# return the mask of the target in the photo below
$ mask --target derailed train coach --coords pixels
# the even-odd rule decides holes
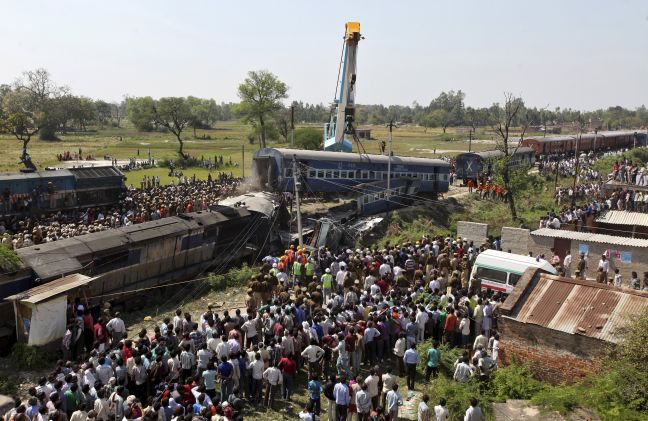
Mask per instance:
[[[254,181],[260,188],[281,192],[294,190],[294,167],[297,166],[299,180],[304,191],[316,193],[358,193],[357,185],[386,180],[388,175],[389,157],[384,155],[274,148],[265,148],[256,152],[253,159],[253,169]],[[405,178],[419,181],[418,192],[434,195],[447,192],[449,188],[450,164],[445,160],[397,156],[391,156],[391,179]]]
[[[104,231],[19,249],[17,253],[25,267],[13,274],[4,274],[0,281],[0,298],[5,298],[70,274],[81,274],[94,277],[84,292],[91,306],[107,301],[116,304],[131,305],[144,295],[149,299],[160,297],[175,282],[191,279],[209,270],[218,271],[243,261],[251,262],[264,254],[278,235],[274,226],[274,207],[271,201],[263,197],[254,197],[246,201],[234,199],[231,206],[217,205],[206,211],[189,213],[112,230]],[[0,343],[9,341],[15,330],[15,319],[11,304],[3,301],[0,305]]]

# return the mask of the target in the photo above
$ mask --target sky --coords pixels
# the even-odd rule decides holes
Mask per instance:
[[[362,104],[427,104],[442,91],[462,89],[466,94],[466,105],[487,106],[502,99],[506,91],[522,97],[529,106],[590,110],[615,105],[633,108],[648,103],[648,0],[490,0],[422,1],[345,0],[291,0],[79,1],[0,0],[0,83],[10,83],[24,71],[44,66],[56,82],[69,86],[74,94],[118,102],[124,96],[198,96],[222,102],[238,101],[237,88],[250,70],[268,69],[288,85],[290,100],[327,104],[333,100],[345,21],[359,20],[364,38],[359,45],[356,102]]]

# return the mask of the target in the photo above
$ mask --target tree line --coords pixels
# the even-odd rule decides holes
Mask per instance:
[[[21,158],[25,165],[33,167],[27,149],[30,141],[35,135],[44,140],[55,140],[57,135],[74,131],[87,131],[88,127],[121,126],[125,118],[139,131],[166,131],[174,135],[178,141],[180,155],[184,156],[184,131],[191,128],[195,138],[197,129],[213,128],[217,121],[240,119],[250,125],[249,141],[266,148],[268,140],[288,140],[292,118],[295,123],[322,124],[329,120],[332,110],[330,106],[293,101],[286,105],[289,87],[270,71],[250,71],[238,88],[239,103],[217,103],[214,99],[191,97],[125,97],[119,102],[109,102],[72,94],[69,87],[55,83],[47,70],[43,68],[25,72],[11,84],[0,84],[0,130],[14,135],[23,145]],[[494,122],[499,121],[504,104],[495,103],[489,107],[478,108],[466,106],[464,91],[442,92],[427,105],[414,103],[410,106],[396,105],[357,105],[356,110],[356,124],[386,124],[393,121],[402,124],[414,124],[428,128],[440,127],[445,132],[448,127],[492,127]],[[591,111],[556,108],[552,110],[526,107],[522,99],[516,98],[524,112],[516,113],[508,124],[512,127],[550,126],[564,123],[585,122],[596,118],[605,129],[648,127],[648,109],[644,106],[632,110],[617,106]],[[309,132],[304,145],[316,147],[315,132]]]

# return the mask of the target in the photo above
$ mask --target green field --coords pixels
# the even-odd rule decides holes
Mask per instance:
[[[57,154],[69,151],[73,153],[81,148],[84,156],[91,153],[96,159],[102,159],[104,155],[122,160],[134,157],[146,160],[150,149],[151,156],[158,161],[177,158],[178,143],[173,135],[163,132],[138,132],[126,122],[123,128],[99,128],[90,132],[63,134],[59,135],[60,141],[42,141],[36,137],[29,143],[29,153],[39,169],[49,166],[62,166],[56,159]],[[252,144],[247,140],[250,127],[238,121],[219,122],[214,128],[206,130],[198,130],[194,139],[192,130],[188,130],[183,133],[186,152],[195,157],[222,155],[225,161],[239,162],[239,166],[224,167],[223,171],[231,172],[236,176],[242,176],[242,147],[246,148],[244,166],[246,175],[250,174],[253,153],[259,148],[258,143]],[[393,150],[396,155],[430,157],[450,156],[468,150],[469,143],[467,131],[463,130],[459,132],[451,128],[444,135],[440,129],[429,129],[413,126],[403,126],[394,130],[393,139]],[[23,167],[19,161],[22,144],[10,134],[0,134],[0,172],[14,172]],[[362,126],[372,130],[372,139],[362,142],[367,153],[379,153],[380,141],[387,140],[389,130],[384,126]],[[163,183],[170,181],[164,168],[142,170],[128,173],[128,182],[137,186],[143,175],[159,175]],[[472,150],[483,150],[492,149],[496,146],[490,139],[495,139],[494,134],[478,130],[476,137],[487,141],[476,141],[472,143]],[[207,178],[207,170],[189,168],[183,172],[188,177],[195,173],[198,178]],[[290,144],[270,142],[269,147],[288,147]],[[200,139],[206,135],[208,140]]]

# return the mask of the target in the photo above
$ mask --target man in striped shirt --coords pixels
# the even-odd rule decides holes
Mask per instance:
[[[190,351],[190,345],[185,343],[184,348],[180,356],[181,376],[181,380],[184,381],[193,374],[194,370],[195,362],[195,356]]]

